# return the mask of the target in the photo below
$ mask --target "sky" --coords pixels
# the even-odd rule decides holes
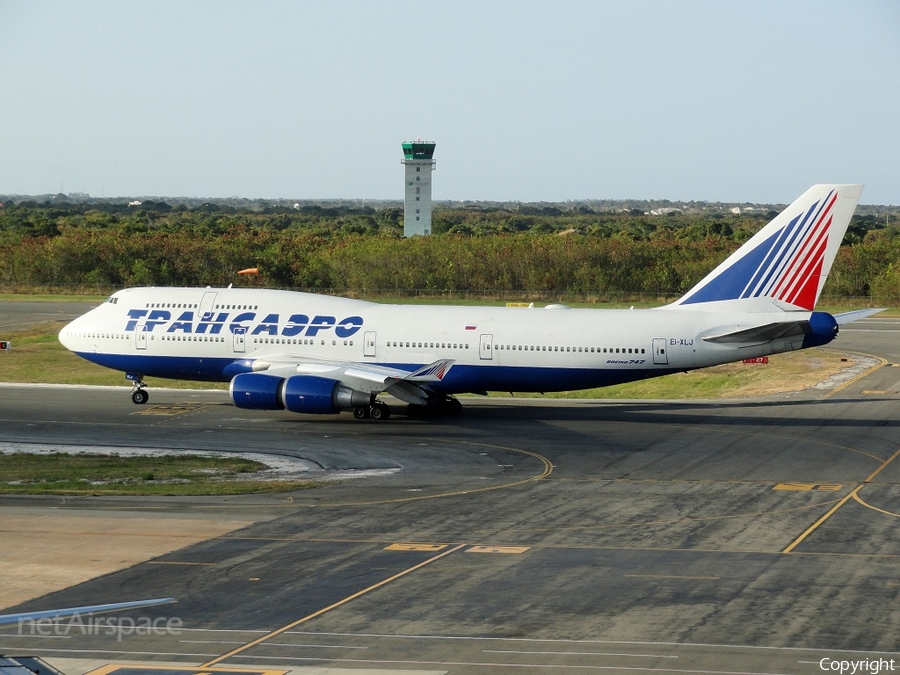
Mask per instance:
[[[814,183],[866,183],[862,204],[900,204],[900,4],[894,0],[812,1],[496,0],[346,0],[229,2],[0,0],[0,194],[88,193],[93,196],[159,196],[317,199],[403,199],[402,140],[436,140],[435,200],[560,201],[588,199],[656,199],[788,203]]]

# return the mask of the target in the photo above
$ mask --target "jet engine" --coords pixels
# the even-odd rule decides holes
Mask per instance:
[[[243,373],[235,376],[230,383],[230,393],[232,400],[237,407],[246,409],[279,410],[286,409],[293,412],[311,414],[328,414],[337,413],[341,410],[350,409],[372,405],[374,397],[370,394],[351,389],[336,380],[316,376],[298,375],[286,378],[260,373]]]
[[[824,312],[812,312],[808,322],[808,328],[804,331],[806,334],[803,340],[803,348],[805,348],[827,344],[833,340],[837,335],[839,328],[837,321],[831,314]]]

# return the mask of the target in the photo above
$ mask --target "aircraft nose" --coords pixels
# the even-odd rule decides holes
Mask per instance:
[[[58,339],[62,345],[71,351],[75,351],[76,343],[76,337],[81,330],[84,324],[84,317],[79,317],[65,325],[60,331],[58,335]]]
[[[60,331],[58,335],[58,339],[63,346],[70,350],[72,349],[72,345],[70,335],[72,334],[75,321],[73,321],[65,325]]]

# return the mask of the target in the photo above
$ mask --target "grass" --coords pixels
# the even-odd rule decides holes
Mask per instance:
[[[98,304],[102,303],[109,295],[56,295],[48,293],[44,294],[30,294],[0,293],[0,302],[76,302],[80,303],[85,302],[95,302]]]
[[[212,495],[294,491],[316,487],[319,483],[312,481],[270,481],[243,478],[267,468],[263,463],[237,457],[209,457],[179,454],[174,455],[134,456],[54,453],[48,454],[13,453],[0,455],[0,493],[14,494],[111,495]]]

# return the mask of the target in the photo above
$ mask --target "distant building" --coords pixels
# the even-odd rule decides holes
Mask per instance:
[[[433,155],[436,145],[434,141],[403,141],[402,146],[404,157],[402,162],[405,166],[404,229],[404,235],[408,237],[416,235],[430,235],[432,231],[432,175],[435,165]]]

